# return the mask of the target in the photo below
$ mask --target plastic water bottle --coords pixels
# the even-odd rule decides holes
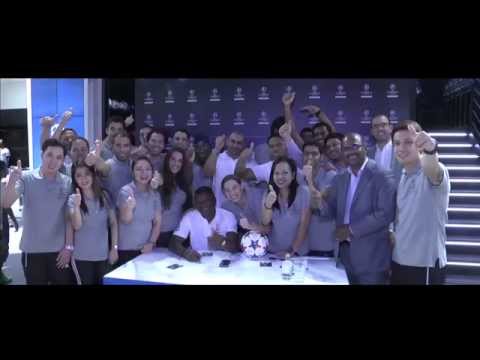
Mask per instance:
[[[293,275],[294,270],[293,266],[293,262],[290,259],[290,254],[287,253],[285,257],[285,259],[282,263],[282,278],[286,280],[290,280]]]

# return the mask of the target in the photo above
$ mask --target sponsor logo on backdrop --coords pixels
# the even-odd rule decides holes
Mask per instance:
[[[308,99],[320,99],[320,94],[318,86],[315,84],[311,86],[311,89],[308,96]]]
[[[399,118],[398,119],[398,114],[396,110],[392,109],[390,110],[389,111],[388,116],[391,123],[397,123]]]
[[[241,87],[237,87],[235,91],[233,101],[245,101],[245,97],[243,93],[243,91]]]
[[[345,88],[343,84],[339,84],[336,89],[335,99],[345,99],[347,98],[347,94]]]
[[[221,101],[220,95],[218,90],[217,88],[213,88],[210,96],[209,101],[213,102],[217,102]]]
[[[268,92],[268,88],[266,86],[262,86],[258,95],[258,100],[270,100],[270,96]]]
[[[390,83],[388,87],[387,94],[387,98],[398,98],[399,96],[399,92],[395,83]]]
[[[167,90],[167,94],[164,100],[165,103],[175,103],[175,99],[173,93],[173,91],[171,90]]]
[[[371,87],[369,83],[364,83],[360,92],[360,97],[364,99],[368,99],[373,97],[373,93],[371,89]]]
[[[362,114],[360,122],[362,124],[369,124],[370,126],[372,119],[371,110],[369,109],[364,109],[362,112]]]
[[[258,125],[269,125],[269,121],[268,116],[266,111],[261,111],[258,120]]]
[[[165,122],[165,126],[168,127],[174,127],[175,125],[174,119],[172,114],[170,112],[168,115],[167,113],[167,118]]]
[[[245,125],[244,118],[243,120],[242,112],[238,111],[240,112],[236,112],[235,117],[233,120],[233,124],[238,126],[239,125]]]
[[[152,96],[152,93],[149,91],[147,91],[144,98],[144,105],[150,105],[154,104],[154,100]]]
[[[217,112],[213,112],[210,118],[210,123],[208,123],[212,126],[220,126],[221,124],[221,120],[218,113]]]
[[[146,114],[146,115],[144,123],[149,126],[154,126],[153,120],[151,114]]]
[[[198,124],[195,113],[189,113],[189,116],[187,122],[187,126],[194,127],[198,125]]]
[[[187,103],[194,103],[198,102],[197,95],[196,97],[195,91],[194,89],[190,89],[188,93],[187,99]]]
[[[346,116],[343,110],[338,110],[336,114],[335,120],[335,124],[345,124],[347,123],[346,118]]]

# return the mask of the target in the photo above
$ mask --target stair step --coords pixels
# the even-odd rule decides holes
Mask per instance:
[[[478,220],[456,219],[450,219],[446,225],[446,231],[448,238],[455,236],[469,236],[476,237],[480,238],[480,223]]]
[[[474,254],[452,254],[447,256],[447,262],[449,265],[455,263],[461,264],[457,266],[466,266],[479,267],[480,269],[480,255]]]
[[[475,205],[480,204],[480,191],[472,190],[473,191],[459,190],[452,190],[450,193],[449,198],[449,202],[450,206],[454,206],[462,204],[467,205]]]
[[[459,190],[476,190],[480,188],[480,177],[450,177],[450,181],[451,189],[452,191]]]
[[[480,276],[470,276],[451,274],[447,274],[445,282],[448,285],[479,285],[480,283]]]
[[[451,222],[458,219],[463,220],[473,220],[477,219],[480,223],[480,205],[466,205],[462,204],[452,205],[450,204],[448,208],[448,217]]]

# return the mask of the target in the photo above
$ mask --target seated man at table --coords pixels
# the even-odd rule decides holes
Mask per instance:
[[[177,229],[172,236],[169,247],[172,252],[185,258],[190,261],[199,262],[201,257],[199,251],[212,250],[222,250],[230,252],[235,252],[239,251],[239,238],[237,232],[237,222],[235,216],[230,212],[221,208],[215,207],[216,199],[212,189],[204,186],[197,189],[194,196],[194,204],[195,208],[185,213]],[[183,245],[190,238],[190,246]]]

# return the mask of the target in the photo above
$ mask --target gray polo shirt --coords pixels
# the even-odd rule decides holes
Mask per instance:
[[[118,160],[118,159],[116,156],[114,156],[105,162],[110,165],[111,169],[109,175],[103,179],[103,184],[105,188],[108,192],[111,199],[117,199],[119,191],[122,187],[128,184],[133,181],[131,166],[132,163],[131,160],[123,161]]]
[[[40,175],[39,169],[32,170],[23,172],[22,176],[17,182],[15,186],[16,193],[23,196],[23,218],[24,224],[20,247],[23,252],[30,253],[35,253],[58,252],[65,246],[66,210],[68,196],[71,192],[71,180],[68,176],[58,173],[54,180],[50,180],[45,178]]]
[[[151,232],[153,227],[153,222],[156,212],[161,210],[161,204],[159,192],[150,189],[144,192],[138,190],[133,181],[123,187],[119,193],[117,201],[117,207],[122,206],[126,201],[129,195],[133,194],[136,201],[136,206],[133,212],[133,219],[131,223],[126,224],[119,220],[119,235],[118,244],[119,250],[139,250],[150,241]]]
[[[195,163],[193,165],[193,182],[192,186],[194,191],[203,186],[213,187],[212,186],[212,184],[213,178],[205,175],[205,173],[202,167]]]
[[[393,260],[402,265],[422,267],[434,267],[437,258],[441,267],[445,266],[447,261],[446,254],[446,235],[445,226],[447,222],[447,215],[450,187],[448,171],[443,164],[440,164],[444,174],[442,182],[439,186],[432,185],[420,166],[412,174],[407,174],[403,168],[397,194],[395,228],[395,246],[393,250]]]
[[[241,208],[239,204],[235,203],[230,200],[225,200],[222,204],[222,208],[229,211],[234,214],[236,219],[239,225],[240,219],[244,217],[251,223],[260,224],[261,222],[262,200],[266,190],[268,189],[265,183],[253,184],[248,184],[244,183],[244,188],[246,199],[246,203],[245,208]]]
[[[108,214],[110,207],[109,201],[104,201],[104,208],[100,207],[100,203],[98,199],[85,199],[85,202],[88,209],[88,214],[82,214],[82,225],[80,229],[74,232],[74,250],[73,255],[75,259],[83,261],[102,261],[107,259],[109,250],[108,247],[109,244],[108,231],[109,224],[108,219]],[[74,205],[70,197],[68,200],[68,208],[73,209]]]
[[[307,241],[308,241],[310,250],[325,251],[330,251],[334,249],[335,245],[335,234],[336,224],[335,220],[329,217],[323,216],[318,212],[313,212],[308,230]],[[336,174],[336,171],[325,171],[324,169],[320,169],[314,180],[314,183],[317,190],[323,190],[330,185]],[[305,178],[302,176],[302,184],[306,184]]]
[[[183,213],[183,206],[186,201],[187,196],[185,192],[178,187],[176,187],[175,191],[171,195],[171,201],[170,206],[167,210],[162,198],[162,211],[161,232],[167,232],[174,231],[178,226],[182,217]]]
[[[310,207],[310,195],[307,187],[302,185],[298,187],[295,199],[291,206],[287,209],[287,204],[281,204],[280,211],[278,209],[274,208],[272,216],[272,228],[269,246],[269,251],[274,253],[288,250],[292,245],[297,235],[299,228],[302,210]],[[298,251],[299,255],[305,255],[308,251],[308,239],[305,239],[304,243]]]

